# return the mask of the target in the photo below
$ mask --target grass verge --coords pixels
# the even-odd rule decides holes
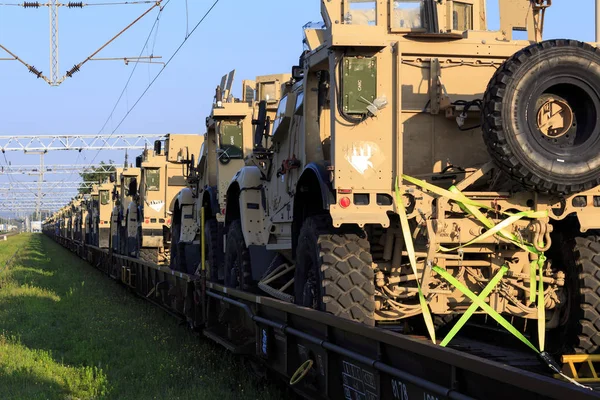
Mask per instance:
[[[200,340],[184,327],[177,325],[175,319],[154,306],[135,297],[84,262],[42,235],[21,234],[0,243],[0,399],[276,399],[285,397],[279,388],[256,381],[239,360],[212,343]],[[3,270],[5,261],[20,247],[19,255]]]

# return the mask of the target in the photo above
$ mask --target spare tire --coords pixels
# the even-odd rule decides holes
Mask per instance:
[[[545,193],[568,194],[591,188],[600,184],[600,50],[585,43],[572,40],[550,40],[535,44],[523,49],[504,62],[492,78],[485,93],[482,117],[483,135],[490,154],[500,168],[526,187]]]

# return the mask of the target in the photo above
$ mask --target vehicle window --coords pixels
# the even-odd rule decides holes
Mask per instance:
[[[277,96],[276,95],[276,86],[275,82],[271,82],[267,83],[266,82],[260,84],[260,97],[259,101],[267,101],[267,102],[276,100]]]
[[[453,29],[462,31],[471,30],[473,29],[473,5],[465,3],[457,2],[455,1],[453,4]]]
[[[145,170],[146,176],[146,187],[148,191],[159,191],[160,189],[160,169],[147,169]]]
[[[392,29],[420,29],[424,27],[423,24],[424,0],[394,0],[394,7],[392,17]]]
[[[281,122],[285,116],[286,109],[287,105],[288,96],[286,94],[280,101],[275,119],[274,121],[272,133],[276,132]]]
[[[131,182],[134,177],[124,177],[124,181],[123,184],[124,186],[122,190],[124,190],[125,196],[130,196],[129,189]]]
[[[373,26],[377,24],[376,14],[376,1],[364,0],[349,0],[349,11],[345,17],[345,23],[355,25],[366,25]]]
[[[304,98],[304,94],[303,92],[299,92],[296,98],[295,113],[297,115],[301,114]]]

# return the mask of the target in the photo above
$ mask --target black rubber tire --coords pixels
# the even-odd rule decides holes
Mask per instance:
[[[143,235],[141,226],[140,225],[137,229],[136,242],[135,254],[135,258],[141,258],[142,247],[142,243]]]
[[[138,258],[142,260],[147,262],[156,264],[159,260],[159,249],[155,248],[141,248],[139,253],[139,257]]]
[[[181,225],[179,220],[172,225],[172,238],[170,248],[170,269],[177,271],[181,271],[181,255],[179,251],[179,241],[181,229]]]
[[[600,185],[600,50],[585,43],[572,40],[549,40],[526,47],[507,60],[496,72],[489,83],[484,97],[482,118],[483,136],[490,154],[499,167],[527,188],[546,193],[569,194]],[[541,99],[549,94],[567,101],[576,116],[570,129],[561,136],[552,137],[544,136],[537,126],[537,118]]]
[[[305,220],[299,233],[297,249],[294,292],[296,304],[324,311],[337,316],[373,326],[375,322],[374,317],[375,302],[374,273],[372,266],[372,257],[369,251],[370,247],[366,234],[337,232],[333,229],[330,216],[313,216]]]
[[[210,219],[205,222],[205,250],[207,274],[209,280],[215,282],[219,281],[219,268],[222,268],[224,255],[222,249],[223,245],[223,241],[221,237],[219,237],[219,229],[217,219]],[[220,275],[223,276],[223,271]]]
[[[225,286],[244,290],[248,290],[254,287],[252,279],[250,253],[245,243],[240,220],[235,220],[229,225],[226,243],[226,250],[224,266],[225,270]]]
[[[570,324],[575,328],[574,351],[580,353],[594,354],[600,352],[600,236],[590,236],[586,238],[580,237],[575,239],[573,253],[576,269],[577,285],[577,291],[574,295],[575,299],[572,303],[574,315],[569,318]]]

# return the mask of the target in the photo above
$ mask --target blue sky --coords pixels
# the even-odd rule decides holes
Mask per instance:
[[[116,133],[202,133],[215,89],[222,75],[235,68],[237,72],[234,93],[239,95],[242,79],[252,79],[257,75],[286,72],[295,64],[302,49],[302,24],[320,19],[320,0],[315,0],[222,0],[190,39]],[[118,61],[92,61],[83,66],[80,72],[58,87],[51,87],[29,73],[25,67],[15,61],[1,61],[0,65],[1,103],[0,135],[98,133],[109,115],[133,67]],[[60,8],[60,70],[62,75],[145,11],[150,5],[123,5],[78,9]],[[48,8],[35,9],[0,6],[0,43],[46,74],[49,68]],[[185,37],[187,22],[191,30],[214,0],[187,0],[187,18],[185,0],[171,0],[162,12],[157,35],[150,40],[150,49],[144,49],[143,54],[161,55],[166,61]],[[545,38],[567,37],[587,41],[594,41],[594,0],[555,0],[547,15]],[[121,57],[138,55],[159,12],[156,9],[97,56],[99,57]],[[110,133],[161,67],[157,65],[139,64],[126,93],[103,133]],[[46,155],[46,164],[89,162],[96,154],[57,152]],[[8,160],[14,164],[36,164],[40,158],[16,153],[7,153]],[[497,0],[488,0],[490,28],[497,27]],[[100,154],[95,161],[112,159],[121,162],[123,157],[121,152]],[[47,180],[64,179],[62,175],[49,176]],[[0,182],[8,181],[5,176],[0,176]],[[90,4],[106,0],[89,0]],[[35,177],[18,178],[33,181]],[[0,52],[0,57],[8,56]]]

